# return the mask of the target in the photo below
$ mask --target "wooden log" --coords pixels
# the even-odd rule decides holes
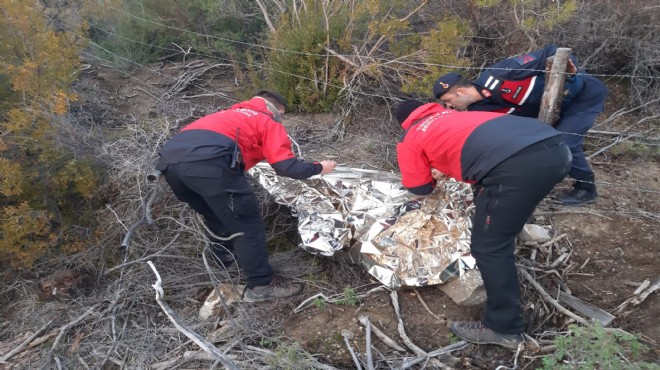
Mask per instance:
[[[564,97],[563,93],[567,67],[569,57],[571,48],[558,48],[554,57],[549,58],[546,67],[545,87],[541,102],[540,110],[538,119],[550,125],[554,126],[559,117],[561,104]]]
[[[559,291],[559,300],[575,310],[593,320],[597,320],[604,326],[608,326],[616,317],[605,311],[597,307],[590,303],[584,301],[563,291]]]

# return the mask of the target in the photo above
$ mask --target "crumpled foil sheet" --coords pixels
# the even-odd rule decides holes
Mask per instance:
[[[441,180],[432,194],[422,197],[409,193],[401,184],[399,175],[388,172],[342,167],[338,167],[331,173],[304,180],[296,180],[277,176],[272,168],[263,161],[248,171],[274,198],[277,203],[289,206],[299,221],[298,229],[302,239],[301,247],[310,253],[331,256],[336,259],[361,264],[367,268],[368,272],[388,287],[396,289],[402,286],[423,286],[439,284],[463,275],[466,270],[476,268],[474,259],[470,254],[470,239],[471,221],[470,217],[473,213],[472,192],[470,185],[451,180]]]

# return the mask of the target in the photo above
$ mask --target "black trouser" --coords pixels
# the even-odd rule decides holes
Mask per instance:
[[[270,284],[273,277],[272,269],[269,263],[266,249],[265,226],[257,199],[250,185],[240,171],[230,169],[230,155],[208,160],[170,164],[163,172],[166,180],[179,200],[186,203],[203,216],[209,229],[219,237],[241,232],[245,235],[233,239],[231,243],[219,243],[234,249],[240,266],[245,272],[250,287]]]
[[[493,169],[477,184],[475,204],[476,210],[472,231],[471,250],[482,276],[487,294],[486,313],[483,322],[485,326],[500,333],[513,334],[521,333],[524,327],[521,316],[518,276],[515,264],[515,239],[539,202],[567,175],[571,167],[571,155],[568,146],[560,141],[560,137],[554,137],[528,147],[508,158]]]

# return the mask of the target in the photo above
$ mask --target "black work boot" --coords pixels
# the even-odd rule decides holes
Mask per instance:
[[[559,199],[560,203],[567,206],[578,206],[589,203],[595,202],[598,196],[598,195],[594,181],[595,177],[593,172],[580,171],[574,178],[575,180],[573,185],[573,189],[562,195]]]
[[[524,342],[523,337],[519,334],[505,334],[496,332],[484,326],[482,322],[450,322],[449,327],[452,333],[466,341],[477,344],[492,344],[501,346],[509,349],[516,350],[520,344]]]

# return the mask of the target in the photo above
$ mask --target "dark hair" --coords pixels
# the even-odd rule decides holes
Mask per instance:
[[[460,87],[467,87],[472,86],[472,85],[471,81],[467,78],[466,77],[462,77],[458,82],[456,82],[452,88],[452,89]]]
[[[417,100],[405,100],[398,105],[394,112],[394,115],[400,125],[404,122],[413,111],[425,104],[424,102]]]
[[[267,90],[260,90],[254,95],[266,99],[274,105],[279,109],[281,108],[286,109],[287,107],[287,103],[286,99],[276,92]]]

